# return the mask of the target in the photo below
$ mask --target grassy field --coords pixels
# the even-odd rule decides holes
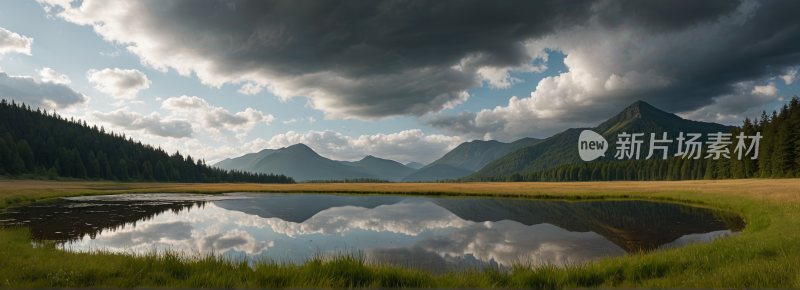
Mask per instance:
[[[0,286],[5,287],[84,287],[91,286],[114,287],[515,287],[558,288],[611,286],[618,287],[800,287],[800,179],[750,180],[650,182],[518,183],[399,184],[304,184],[282,185],[238,184],[183,184],[27,181],[0,181],[0,206],[5,208],[38,199],[59,196],[132,192],[180,192],[213,193],[246,191],[255,192],[383,193],[392,194],[455,195],[544,198],[577,200],[626,198],[660,200],[699,204],[733,211],[743,215],[747,223],[745,231],[738,236],[683,248],[632,255],[563,267],[519,264],[510,272],[488,269],[453,272],[438,276],[412,269],[367,263],[356,254],[346,253],[332,260],[313,258],[301,264],[284,264],[273,261],[255,261],[252,268],[247,261],[221,260],[211,256],[191,257],[178,254],[156,255],[123,255],[99,252],[89,254],[63,252],[48,242],[34,248],[30,242],[30,234],[24,229],[0,229]]]

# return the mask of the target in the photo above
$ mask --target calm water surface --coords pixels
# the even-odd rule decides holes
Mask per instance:
[[[725,212],[676,204],[641,201],[602,201],[576,202],[475,198],[435,198],[400,196],[352,196],[309,194],[254,194],[240,193],[221,196],[186,194],[137,194],[68,198],[45,204],[39,203],[0,215],[0,223],[27,225],[37,238],[62,241],[65,248],[82,251],[100,248],[122,252],[173,249],[191,253],[212,252],[230,256],[262,257],[298,261],[313,253],[332,253],[344,250],[361,250],[368,258],[434,268],[438,270],[473,264],[489,264],[505,266],[520,259],[561,263],[584,261],[696,242],[706,242],[742,229],[745,225],[740,217]]]

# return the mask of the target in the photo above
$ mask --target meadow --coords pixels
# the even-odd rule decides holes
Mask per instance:
[[[453,196],[483,196],[543,199],[562,199],[574,201],[605,199],[641,199],[685,203],[728,210],[741,214],[747,223],[745,230],[739,235],[704,244],[695,244],[676,249],[634,254],[585,263],[562,266],[528,263],[523,259],[509,271],[494,269],[469,269],[437,275],[421,270],[367,261],[358,253],[341,253],[331,259],[318,255],[298,264],[275,261],[250,261],[218,258],[212,255],[192,256],[175,253],[134,255],[109,253],[99,250],[93,253],[75,253],[59,250],[53,242],[31,242],[31,234],[24,228],[0,228],[0,286],[5,287],[256,287],[261,288],[282,287],[525,287],[553,289],[579,287],[647,287],[658,288],[691,287],[720,287],[733,288],[756,287],[800,287],[800,179],[742,179],[731,180],[640,182],[505,183],[274,184],[201,184],[24,181],[15,180],[0,181],[0,207],[5,209],[47,198],[94,194],[176,192],[204,193],[245,192],[290,192],[358,194],[366,193]]]

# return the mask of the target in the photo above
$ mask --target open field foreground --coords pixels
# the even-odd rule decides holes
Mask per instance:
[[[257,261],[250,268],[247,261],[220,260],[213,257],[187,257],[173,254],[134,256],[105,253],[79,254],[57,250],[51,242],[32,247],[29,233],[23,229],[0,229],[0,286],[5,287],[255,287],[261,288],[282,287],[519,287],[552,288],[593,287],[601,286],[670,288],[677,287],[800,287],[800,179],[754,179],[750,180],[647,182],[524,183],[392,184],[301,184],[279,185],[245,184],[191,184],[27,181],[0,181],[0,207],[6,208],[38,199],[60,196],[133,192],[190,192],[194,193],[255,192],[385,193],[550,198],[574,200],[624,198],[662,200],[695,204],[729,210],[743,215],[748,225],[742,234],[710,243],[692,245],[677,249],[632,255],[573,266],[527,265],[523,261],[510,272],[491,270],[450,273],[438,276],[412,269],[366,263],[355,254],[345,254],[332,260],[312,258],[301,265],[291,265],[270,261]]]

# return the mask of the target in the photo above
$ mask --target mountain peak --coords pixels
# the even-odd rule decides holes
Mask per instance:
[[[614,117],[601,124],[598,128],[603,128],[610,124],[615,125],[629,120],[636,119],[661,120],[671,122],[678,122],[687,121],[674,114],[663,111],[655,107],[644,101],[638,100],[624,109]]]
[[[312,149],[303,143],[296,143],[298,144],[294,144],[286,147],[287,148],[303,148]]]
[[[302,152],[313,153],[314,155],[318,155],[313,149],[302,143],[298,143],[286,147],[284,148],[279,149],[279,153],[280,151],[287,152]]]
[[[640,100],[638,100],[632,104],[617,115],[626,119],[633,118],[642,118],[643,112],[649,109],[654,108],[649,104]]]
[[[377,157],[370,155],[368,155],[366,156],[359,161],[377,160],[384,160],[380,158],[377,158]]]

